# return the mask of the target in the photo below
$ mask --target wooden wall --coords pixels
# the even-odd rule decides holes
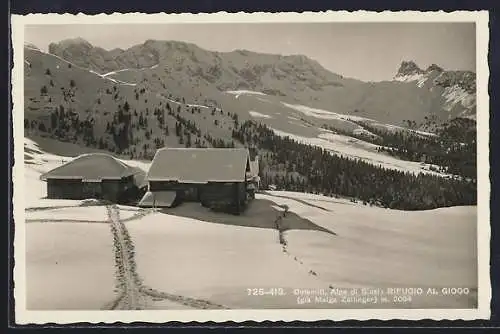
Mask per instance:
[[[78,199],[95,198],[108,200],[113,202],[117,201],[120,196],[127,188],[133,186],[133,178],[124,178],[120,180],[102,180],[102,182],[82,182],[82,180],[76,179],[47,179],[47,197],[54,199]]]
[[[173,191],[177,192],[177,196],[184,201],[201,201],[199,196],[203,190],[204,185],[200,184],[195,184],[172,182],[150,181],[149,183],[150,187],[150,191],[154,192],[155,191]]]
[[[246,186],[244,182],[223,183],[215,182],[204,184],[195,184],[171,182],[150,181],[150,191],[176,191],[181,201],[199,201],[205,206],[209,207],[226,205],[233,206],[238,210],[240,210],[246,205]]]
[[[81,180],[69,180],[47,179],[47,197],[53,199],[81,199],[83,195],[83,185]]]

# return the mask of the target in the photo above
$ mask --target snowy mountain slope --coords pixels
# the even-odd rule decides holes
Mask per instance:
[[[288,119],[286,111],[280,114],[274,108],[271,115],[250,111],[250,115],[267,124],[273,128],[278,135],[291,137],[299,142],[321,147],[326,149],[333,153],[356,159],[360,159],[378,166],[415,173],[423,172],[428,173],[436,173],[429,170],[430,165],[415,162],[403,161],[376,150],[377,146],[361,140],[346,136],[332,133],[332,132],[312,125],[301,120],[304,116],[296,115],[302,118]],[[36,138],[47,150],[68,156],[75,156],[73,152],[82,151],[81,147],[68,143],[59,142],[53,139],[37,137]],[[342,115],[333,115],[339,118],[349,126],[353,127],[354,131],[362,131],[363,129],[358,125],[349,121],[341,119]],[[288,130],[292,129],[293,132],[287,132],[280,130],[284,128]],[[147,169],[147,163],[143,163],[142,169]],[[89,149],[84,152],[90,152],[94,149]],[[290,109],[287,106],[283,109]],[[171,99],[170,103],[175,103]],[[244,96],[240,97],[243,101]]]
[[[50,133],[57,138],[54,127],[59,127],[60,139],[84,146],[96,146],[110,150],[116,150],[116,141],[113,136],[121,130],[116,117],[126,104],[135,124],[141,119],[147,118],[149,137],[144,126],[136,128],[133,134],[136,139],[124,154],[131,155],[133,151],[137,154],[144,150],[144,144],[152,157],[156,145],[155,139],[165,136],[165,129],[160,128],[155,111],[161,108],[165,113],[165,123],[173,133],[177,118],[166,113],[167,103],[175,111],[182,110],[184,119],[195,119],[203,134],[209,129],[213,137],[221,137],[229,141],[231,133],[226,124],[231,118],[225,114],[219,126],[213,125],[213,116],[211,120],[204,115],[192,114],[194,108],[201,107],[208,112],[202,101],[186,101],[166,90],[151,89],[148,82],[132,82],[116,77],[130,72],[124,71],[106,75],[82,68],[58,57],[30,48],[25,48],[25,74],[24,83],[25,129],[43,134]],[[174,134],[163,138],[167,146],[185,146],[179,143]],[[60,127],[61,112],[64,112],[62,119],[66,124]],[[87,128],[87,139],[81,137]],[[107,127],[113,124],[113,132]]]
[[[459,95],[461,105],[474,106],[473,97],[460,91],[468,87],[457,79],[441,80],[439,86],[427,87],[427,82],[421,87],[411,82],[397,82],[365,83],[321,72],[317,64],[304,57],[291,58],[240,52],[221,54],[209,52],[188,44],[151,41],[144,44],[148,50],[156,50],[154,59],[132,63],[133,56],[120,66],[138,66],[118,69],[118,63],[112,66],[89,69],[92,53],[88,45],[79,40],[62,44],[72,52],[57,51],[61,56],[41,52],[33,47],[25,47],[25,127],[38,129],[43,122],[46,131],[54,137],[54,127],[59,125],[53,113],[62,109],[81,123],[80,127],[91,127],[93,139],[82,138],[78,131],[64,134],[61,139],[92,146],[117,152],[117,136],[123,124],[114,124],[126,103],[130,111],[133,129],[129,129],[129,143],[123,154],[129,157],[151,158],[158,146],[185,146],[174,133],[178,120],[176,114],[166,113],[170,109],[201,129],[195,138],[207,146],[206,136],[230,142],[234,125],[232,113],[239,116],[240,121],[254,119],[284,134],[301,138],[349,157],[362,159],[387,168],[416,172],[429,167],[414,163],[408,163],[375,151],[374,147],[358,146],[360,135],[367,140],[378,137],[364,127],[368,126],[390,132],[401,131],[420,136],[432,136],[432,134],[381,121],[378,119],[392,119],[391,109],[386,109],[386,102],[390,101],[392,107],[397,107],[398,119],[408,119],[406,112],[413,113],[410,100],[417,99],[420,110],[430,110],[441,102],[431,99],[441,88],[447,99],[441,107],[462,113],[455,102]],[[221,63],[237,60],[249,65],[253,58],[269,71],[273,68],[262,65],[273,60],[277,65],[286,67],[291,74],[279,82],[260,80],[255,89],[220,89],[216,83],[199,76],[192,66],[208,66],[214,57]],[[302,85],[310,85],[309,79],[289,84],[293,94],[276,94],[265,85],[282,84],[305,72],[340,81],[342,86],[326,86],[316,92],[322,94],[300,103]],[[348,137],[335,144],[323,134],[326,127]],[[179,56],[193,52],[189,58],[177,58],[182,66],[167,62],[173,54]],[[159,110],[165,114],[165,123],[169,133],[161,127],[155,113]],[[416,74],[410,71],[400,71],[399,75],[423,75],[420,69],[414,70]],[[446,82],[457,82],[465,88],[445,87]],[[218,77],[217,82],[228,80],[229,72]],[[348,107],[354,99],[360,108],[352,109]],[[147,126],[138,125],[142,118],[147,120]],[[430,68],[429,73],[438,73],[439,69]],[[114,50],[118,55],[126,51]],[[359,139],[347,138],[351,135]],[[60,57],[69,57],[70,61]],[[432,120],[439,121],[439,116]]]
[[[450,94],[442,91],[448,87],[452,88],[457,85],[465,89],[468,94],[475,94],[475,76],[473,72],[445,71],[433,64],[425,72],[412,62],[403,62],[394,80],[385,82],[369,83],[343,77],[327,70],[315,61],[303,56],[284,56],[258,53],[242,50],[230,52],[211,52],[200,48],[193,44],[174,41],[149,40],[125,50],[107,51],[80,39],[74,39],[51,44],[49,48],[50,52],[73,62],[102,74],[124,69],[146,69],[143,79],[147,79],[151,85],[151,89],[157,89],[159,80],[175,94],[182,96],[190,100],[198,98],[200,94],[207,99],[223,103],[221,93],[229,91],[258,92],[277,97],[287,103],[300,104],[344,114],[353,114],[400,126],[402,121],[407,119],[421,122],[425,116],[435,116],[443,120],[461,115],[473,117],[475,113],[475,100],[470,98],[466,104],[457,97],[450,100]],[[132,71],[117,72],[116,75],[130,75]],[[235,99],[242,94],[234,94]],[[253,94],[256,100],[260,95]]]
[[[67,64],[69,68],[74,67],[81,70],[94,74],[102,78],[104,78],[108,76],[108,73],[103,75],[96,72],[87,68],[79,66],[63,58],[53,54],[41,51],[40,49],[34,46],[26,45],[25,46],[25,50],[28,50],[28,54],[34,51],[48,56],[56,58],[60,61]],[[114,83],[129,85],[130,85],[132,86],[136,84],[124,82],[110,78],[107,80],[109,80]],[[26,64],[31,68],[31,64],[29,61],[25,60]],[[56,65],[56,69],[60,69],[61,65]],[[111,72],[109,74],[113,74],[116,72]]]
[[[457,299],[441,296],[433,298],[416,298],[403,306],[413,308],[471,308],[477,304],[476,225],[476,207],[455,207],[424,211],[408,212],[366,206],[346,200],[314,195],[279,191],[257,195],[257,200],[289,206],[289,217],[295,214],[302,218],[298,224],[315,224],[324,230],[299,227],[286,230],[283,235],[287,242],[285,251],[279,242],[278,231],[272,228],[274,219],[284,211],[281,207],[268,217],[250,209],[247,216],[217,219],[217,214],[207,214],[203,220],[177,216],[174,212],[153,212],[120,205],[120,213],[135,249],[134,262],[145,285],[169,296],[178,296],[177,303],[157,297],[148,299],[143,309],[170,309],[201,308],[190,299],[200,299],[235,309],[256,308],[355,308],[378,307],[364,304],[336,304],[323,302],[300,304],[292,289],[362,288],[429,287],[466,287],[470,293]],[[103,206],[91,202],[81,206],[86,201],[56,200],[45,199],[45,183],[39,180],[40,174],[69,158],[45,152],[36,142],[25,139],[25,184],[31,191],[24,191],[26,222],[15,222],[25,225],[26,240],[27,308],[34,310],[96,310],[110,308],[118,296],[115,290],[115,272],[113,235]],[[287,296],[248,296],[248,287],[271,288],[282,287]],[[254,214],[270,222],[258,222],[269,228],[243,227],[238,219],[251,220]],[[402,307],[400,303],[389,303],[384,308]]]
[[[110,91],[115,86],[119,86],[122,90],[130,92],[134,89],[126,83],[122,83],[110,78],[105,78],[96,73],[74,65],[72,63],[55,56],[30,48],[25,48],[25,58],[29,64],[29,71],[25,72],[24,88],[25,104],[25,115],[39,115],[47,117],[49,113],[63,106],[65,108],[72,108],[82,115],[86,109],[98,114],[100,108],[104,111],[114,103],[112,94],[106,94],[106,90]]]

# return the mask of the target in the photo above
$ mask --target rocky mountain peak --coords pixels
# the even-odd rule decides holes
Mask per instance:
[[[71,46],[79,46],[88,48],[92,48],[94,46],[86,40],[80,37],[75,37],[77,38],[71,38],[63,40],[58,43],[59,45],[68,47]]]
[[[414,75],[419,74],[423,74],[424,72],[423,70],[419,68],[417,64],[413,61],[403,61],[400,66],[396,75],[398,77]]]
[[[94,48],[93,45],[86,40],[80,37],[75,37],[77,38],[72,38],[63,40],[57,43],[53,43],[49,44],[49,53],[53,54],[57,54],[61,51],[71,50],[73,54],[75,52],[80,52],[84,54],[87,54]]]
[[[439,66],[435,64],[431,64],[426,70],[425,72],[428,73],[433,71],[442,72],[445,70]]]

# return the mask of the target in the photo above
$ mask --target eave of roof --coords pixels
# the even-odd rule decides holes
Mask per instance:
[[[165,179],[159,178],[156,178],[152,179],[148,179],[148,181],[153,182],[174,182],[182,184],[198,184],[219,183],[238,183],[243,182],[246,180],[238,179],[218,180],[195,181],[189,180],[175,179],[171,179],[163,178]]]

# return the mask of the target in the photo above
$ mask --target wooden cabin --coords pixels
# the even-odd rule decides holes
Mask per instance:
[[[250,157],[247,149],[211,148],[162,148],[157,151],[153,160],[149,171],[146,177],[148,184],[148,191],[138,205],[144,207],[171,207],[183,202],[199,202],[204,206],[217,210],[240,214],[247,205],[247,174],[250,170]]]
[[[125,197],[139,194],[139,189],[146,186],[145,181],[145,173],[138,168],[132,167],[122,162],[111,155],[100,153],[94,153],[90,154],[83,154],[68,162],[40,176],[40,179],[47,182],[47,198],[54,199],[74,199],[74,200],[91,198],[108,200],[114,202],[133,200]]]

